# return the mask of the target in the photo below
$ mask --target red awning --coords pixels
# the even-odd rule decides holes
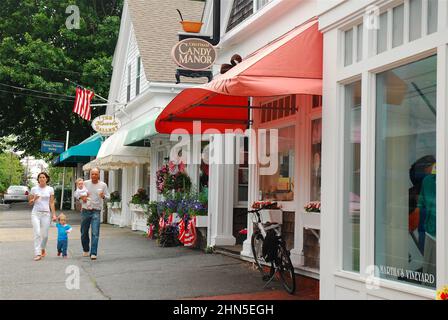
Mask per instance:
[[[216,77],[210,82],[201,86],[184,90],[174,98],[171,102],[161,113],[156,121],[156,128],[159,133],[170,133],[176,129],[183,128],[192,134],[193,120],[201,121],[202,132],[212,128],[222,132],[226,129],[246,129],[248,120],[248,97],[265,97],[295,94],[303,94],[322,95],[322,85],[323,38],[318,29],[318,21],[314,19],[309,22],[296,28],[245,58],[242,62],[223,74]]]

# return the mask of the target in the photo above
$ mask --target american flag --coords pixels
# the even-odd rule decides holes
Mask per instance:
[[[84,119],[88,121],[92,120],[91,119],[91,110],[90,103],[94,95],[94,91],[90,91],[84,88],[77,87],[76,90],[76,94],[75,101],[73,109],[73,112],[78,114]]]
[[[185,235],[183,239],[184,246],[188,246],[190,247],[194,246],[197,238],[196,229],[196,216],[192,216],[188,224],[188,230],[186,230]]]

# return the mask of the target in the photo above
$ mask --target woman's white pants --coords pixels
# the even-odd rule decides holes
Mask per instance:
[[[49,212],[36,212],[31,214],[31,218],[33,227],[34,237],[34,247],[35,255],[41,255],[41,250],[45,249],[47,244],[48,237],[48,233],[51,221],[50,214]]]

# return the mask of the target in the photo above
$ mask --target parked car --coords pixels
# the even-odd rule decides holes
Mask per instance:
[[[29,189],[27,186],[10,186],[7,190],[4,195],[4,203],[19,202],[24,202],[28,201]]]

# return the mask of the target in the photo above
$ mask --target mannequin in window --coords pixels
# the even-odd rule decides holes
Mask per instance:
[[[427,175],[423,180],[418,202],[418,209],[421,211],[426,210],[426,214],[424,222],[425,232],[425,239],[423,273],[431,274],[435,276],[436,272],[436,183],[435,164],[433,165],[431,174]]]

